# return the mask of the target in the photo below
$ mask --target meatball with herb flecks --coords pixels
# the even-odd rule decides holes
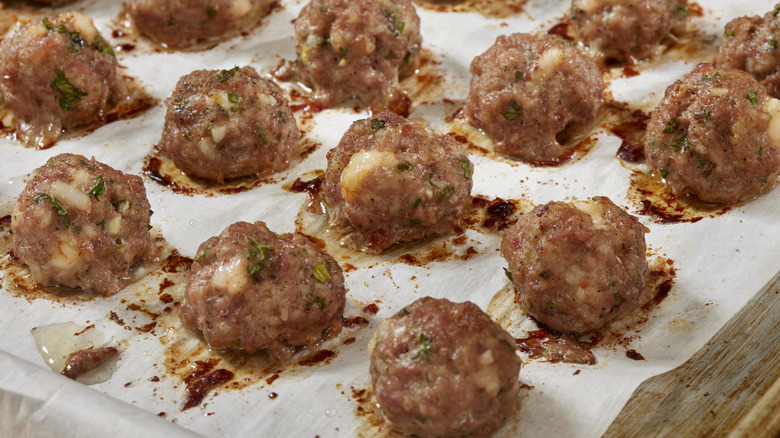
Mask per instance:
[[[311,0],[301,11],[295,22],[297,60],[294,66],[295,74],[300,81],[313,88],[316,98],[323,107],[331,107],[351,97],[359,98],[364,104],[379,108],[385,108],[402,93],[399,88],[399,79],[413,74],[420,62],[421,40],[419,18],[410,0]]]
[[[726,24],[722,40],[720,44],[716,65],[720,67],[736,68],[747,72],[754,76],[765,88],[770,95],[775,98],[780,98],[780,50],[777,45],[780,40],[780,4],[776,4],[774,8],[763,16],[741,17],[735,19]]]
[[[425,297],[414,302],[380,324],[369,343],[370,369],[375,397],[383,413],[391,422],[393,428],[403,433],[429,437],[488,436],[498,429],[517,409],[518,380],[521,362],[515,351],[513,338],[472,302],[454,303],[448,300]]]
[[[301,234],[279,235],[269,230],[263,222],[237,222],[226,228],[223,232],[200,245],[189,275],[179,315],[183,325],[201,330],[209,346],[216,349],[242,349],[249,353],[266,350],[274,360],[285,360],[292,356],[298,346],[311,346],[325,337],[333,336],[341,330],[345,296],[344,279],[340,266],[315,243]]]
[[[32,19],[25,24],[12,36],[0,42],[0,92],[6,104],[20,122],[18,132],[25,142],[40,147],[48,147],[62,135],[63,131],[99,120],[110,106],[123,98],[126,92],[113,51],[97,31],[91,19],[77,12],[69,12],[53,18]]]
[[[472,124],[481,129],[496,142],[495,150],[536,165],[556,164],[569,158],[573,151],[569,143],[589,132],[603,104],[604,85],[601,71],[594,62],[559,36],[517,33],[509,36],[499,36],[493,46],[473,60],[470,67],[472,76],[465,112]]]
[[[553,202],[538,206],[526,214],[504,234],[500,251],[508,264],[507,274],[515,290],[516,301],[526,313],[549,328],[562,332],[581,334],[601,328],[623,317],[651,299],[651,290],[645,285],[649,271],[644,235],[648,230],[636,219],[605,197],[597,197],[587,201]]]
[[[370,118],[354,122],[336,147],[327,153],[328,162],[322,194],[330,212],[330,229],[347,234],[341,244],[351,248],[372,253],[378,253],[398,242],[417,240],[430,235],[448,233],[459,221],[471,189],[473,167],[465,150],[451,137],[437,133],[422,119],[407,119],[390,112],[384,112]]]
[[[34,172],[18,199],[12,214],[14,254],[30,268],[33,280],[45,286],[64,286],[94,291],[103,295],[112,295],[124,287],[131,277],[132,268],[144,260],[152,246],[149,230],[151,212],[142,179],[134,175],[127,175],[95,160],[72,154],[62,154],[52,158]]]
[[[271,80],[260,77],[252,67],[234,68],[227,70],[198,70],[182,77],[167,102],[168,109],[160,143],[161,149],[169,155],[179,169],[185,173],[219,183],[227,179],[252,175],[263,175],[287,168],[296,149],[300,133],[294,116],[280,87]]]
[[[685,77],[668,87],[662,101],[652,113],[644,136],[645,154],[652,171],[664,179],[675,195],[693,195],[706,202],[731,203],[755,196],[775,185],[780,169],[780,101],[770,97],[761,85],[747,73],[729,68],[716,68],[709,64],[701,64]]]
[[[193,46],[199,43],[222,39],[236,34],[243,28],[256,22],[267,13],[271,2],[267,0],[126,0],[125,4],[129,16],[142,33],[159,43],[172,48],[184,48]]]
[[[685,30],[686,22],[689,14],[687,0],[572,0],[571,17],[576,34],[591,50],[592,54],[599,60],[613,59],[618,61],[631,60],[635,61],[651,55],[663,40],[674,33],[681,33]]]

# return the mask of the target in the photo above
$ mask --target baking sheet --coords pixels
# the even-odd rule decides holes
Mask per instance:
[[[129,325],[141,326],[145,316],[127,310],[127,303],[158,286],[154,277],[108,299],[28,299],[0,290],[0,362],[6,374],[0,378],[0,428],[4,435],[102,435],[137,436],[146,432],[164,436],[187,435],[187,430],[207,436],[283,435],[324,437],[378,433],[367,417],[355,415],[360,391],[370,386],[366,345],[377,322],[424,294],[459,301],[471,300],[486,310],[494,294],[508,286],[497,250],[501,237],[467,229],[468,244],[479,252],[467,260],[452,259],[413,267],[393,259],[360,265],[347,273],[348,301],[346,315],[367,317],[369,326],[345,330],[345,335],[322,346],[338,353],[328,364],[284,372],[270,383],[261,377],[242,389],[213,391],[200,407],[180,412],[185,387],[177,376],[166,376],[166,353],[179,337],[190,346],[199,339],[179,327],[175,317],[162,320],[153,334],[130,330],[107,319],[110,310],[122,313]],[[641,381],[685,362],[780,269],[780,189],[754,200],[734,207],[725,214],[694,223],[658,224],[648,217],[639,217],[651,230],[646,239],[654,253],[674,261],[677,282],[668,297],[650,312],[648,321],[629,328],[628,345],[596,347],[597,366],[588,366],[527,361],[521,372],[521,411],[496,436],[536,435],[601,436]],[[307,195],[281,189],[300,176],[325,167],[325,155],[338,141],[351,122],[368,114],[349,107],[315,113],[305,136],[323,146],[269,183],[242,193],[212,197],[179,195],[145,177],[154,223],[163,237],[184,255],[192,257],[200,243],[237,220],[263,220],[275,232],[292,232]],[[473,194],[540,203],[605,194],[632,213],[637,213],[635,202],[627,198],[631,172],[614,157],[621,141],[601,128],[594,134],[598,141],[585,157],[559,168],[539,169],[477,154],[470,157],[475,164]],[[569,1],[528,1],[524,13],[506,18],[488,18],[476,13],[444,13],[418,7],[425,48],[431,51],[445,77],[446,96],[453,104],[436,98],[411,114],[425,118],[442,131],[451,129],[446,119],[467,97],[470,60],[490,46],[498,35],[519,31],[546,30],[568,13]],[[163,53],[142,44],[128,54],[119,53],[119,62],[157,98],[166,99],[180,76],[200,68],[225,68],[248,64],[267,74],[280,58],[294,58],[293,20],[305,2],[281,0],[282,7],[265,19],[261,28],[203,52]],[[0,215],[8,215],[28,173],[56,154],[70,151],[93,157],[123,171],[141,174],[144,159],[159,139],[165,111],[161,104],[138,118],[111,123],[83,137],[64,141],[47,150],[34,150],[0,138]],[[106,337],[122,344],[122,355],[110,380],[86,387],[58,377],[45,368],[29,332],[34,327],[64,321],[95,325]],[[611,80],[612,97],[638,108],[651,108],[661,97],[665,87],[701,60],[694,57],[639,65],[640,76]],[[718,36],[728,19],[745,14],[762,14],[773,6],[771,2],[711,1],[702,4],[704,16],[691,18],[701,40]],[[74,2],[71,6],[94,18],[99,29],[109,40],[122,4],[95,0]],[[640,352],[646,361],[630,360],[625,353],[626,347]],[[361,310],[368,303],[379,304],[376,316]],[[178,284],[170,293],[182,293]],[[344,336],[355,338],[345,345]]]

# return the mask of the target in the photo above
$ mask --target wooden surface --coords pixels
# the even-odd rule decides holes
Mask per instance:
[[[699,351],[686,363],[675,369],[647,380],[637,389],[603,437],[687,437],[780,438],[780,272]]]

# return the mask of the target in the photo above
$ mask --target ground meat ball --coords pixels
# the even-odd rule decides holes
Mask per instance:
[[[465,110],[472,124],[481,129],[496,142],[496,151],[516,157],[524,161],[540,164],[557,161],[570,155],[571,149],[562,145],[588,132],[602,106],[604,87],[601,71],[590,58],[558,36],[516,33],[508,36],[499,36],[493,46],[472,61],[470,69],[473,74]]]
[[[149,233],[151,212],[142,179],[134,175],[127,175],[102,163],[75,154],[61,154],[50,159],[45,165],[34,172],[18,199],[12,214],[14,254],[30,268],[32,277],[37,283],[47,286],[62,285],[86,290],[91,289],[102,295],[114,294],[125,286],[131,274],[131,268],[144,259],[152,245]]]
[[[11,37],[4,39],[0,44],[0,89],[6,104],[21,121],[20,133],[26,142],[42,147],[49,145],[59,137],[63,130],[92,122],[101,117],[104,111],[124,94],[124,87],[117,69],[117,62],[111,49],[105,42],[94,26],[92,20],[76,12],[61,14],[53,19],[32,19]]]
[[[370,367],[374,393],[380,408],[396,429],[404,433],[427,437],[488,436],[499,428],[503,422],[517,410],[518,377],[521,362],[515,352],[513,338],[478,307],[470,302],[457,304],[444,299],[424,297],[407,306],[394,316],[383,321],[377,329],[369,345]]]
[[[288,167],[301,133],[292,112],[279,87],[271,80],[260,77],[252,67],[235,68],[228,70],[198,70],[181,78],[172,95],[167,101],[167,114],[160,145],[170,156],[178,167],[187,174],[221,183],[226,179],[250,175],[264,174],[284,169]]]
[[[703,201],[729,203],[752,197],[775,185],[780,168],[780,155],[777,150],[780,139],[780,101],[769,97],[763,87],[748,74],[735,69],[717,69],[708,64],[701,64],[687,76],[668,87],[662,101],[653,112],[645,133],[645,153],[652,170],[663,177],[675,195],[693,194]]]
[[[397,242],[416,240],[429,235],[449,232],[459,220],[472,186],[471,176],[473,168],[464,149],[452,138],[434,132],[423,119],[407,119],[389,112],[383,112],[372,118],[356,121],[344,135],[338,146],[327,152],[328,161],[323,188],[324,198],[330,209],[330,229],[349,234],[341,241],[343,245],[366,252],[378,253]]]
[[[570,203],[553,202],[535,207],[506,232],[502,241],[501,253],[508,263],[508,275],[515,288],[516,300],[526,313],[553,330],[578,334],[590,332],[619,319],[651,299],[650,290],[645,284],[649,272],[644,235],[648,230],[633,217],[604,197],[597,197],[590,200]]]
[[[780,3],[763,17],[758,16],[737,18],[727,23],[719,49],[716,65],[720,67],[736,68],[747,72],[754,76],[766,89],[770,95],[776,98],[780,98],[780,51],[777,46],[780,39]]]
[[[183,48],[192,46],[202,42],[228,37],[237,33],[244,27],[257,21],[267,12],[270,1],[266,0],[126,0],[125,4],[128,14],[140,31],[157,42],[171,48]]]
[[[412,74],[419,65],[421,40],[418,16],[410,0],[311,0],[301,11],[295,22],[298,79],[314,88],[317,100],[325,107],[333,106],[350,97],[356,97],[366,104],[383,108],[398,94],[399,79]]]
[[[269,230],[263,222],[248,223],[238,222],[229,226],[218,236],[213,237],[200,245],[187,282],[180,317],[183,325],[201,330],[209,346],[216,349],[230,349],[239,348],[251,353],[266,349],[273,359],[282,360],[292,356],[297,346],[312,345],[327,335],[334,335],[340,331],[345,300],[344,280],[340,266],[313,242],[301,234],[278,235]]]
[[[684,33],[688,14],[687,0],[573,0],[571,16],[574,29],[580,39],[591,49],[593,54],[599,59],[636,60],[649,56],[669,33]]]

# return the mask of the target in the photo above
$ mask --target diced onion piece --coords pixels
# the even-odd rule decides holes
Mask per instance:
[[[88,195],[80,191],[76,185],[70,184],[61,181],[57,181],[53,183],[50,195],[56,199],[64,208],[69,207],[75,208],[84,211],[88,212],[92,209]]]
[[[361,151],[352,156],[349,163],[343,171],[340,178],[342,195],[343,198],[348,201],[352,200],[359,195],[358,189],[362,184],[364,179],[368,177],[376,169],[397,167],[398,161],[392,153],[379,151]]]
[[[227,132],[227,126],[222,125],[212,127],[211,132],[212,139],[214,140],[214,143],[220,143],[224,138]],[[213,147],[209,147],[210,151],[213,156],[214,151],[215,152]],[[203,147],[200,148],[203,150]]]
[[[714,87],[710,89],[710,95],[711,95],[719,97],[727,96],[729,94],[729,90],[725,88],[715,87]]]
[[[772,98],[770,98],[766,103],[764,107],[770,114],[772,118],[770,121],[767,133],[777,146],[780,147],[780,100]]]
[[[562,63],[564,58],[564,54],[562,50],[556,47],[552,47],[543,53],[538,63],[540,71],[544,76],[548,76],[553,74],[557,70],[557,66],[558,66]]]
[[[247,270],[247,263],[245,258],[235,257],[222,263],[215,271],[211,278],[211,282],[214,287],[232,294],[238,293],[245,287],[249,277]]]
[[[51,261],[52,266],[60,270],[65,271],[70,269],[77,264],[80,258],[81,254],[79,250],[68,242],[64,241],[61,241],[53,253]]]
[[[229,13],[231,17],[238,18],[243,17],[250,13],[252,9],[252,3],[248,0],[235,0],[230,3]]]
[[[609,229],[610,227],[606,221],[604,217],[602,206],[598,202],[588,201],[573,201],[572,204],[580,210],[590,215],[593,221],[595,229],[600,230]]]
[[[116,215],[105,222],[104,228],[107,235],[112,236],[118,236],[121,231],[121,227],[122,215]]]

